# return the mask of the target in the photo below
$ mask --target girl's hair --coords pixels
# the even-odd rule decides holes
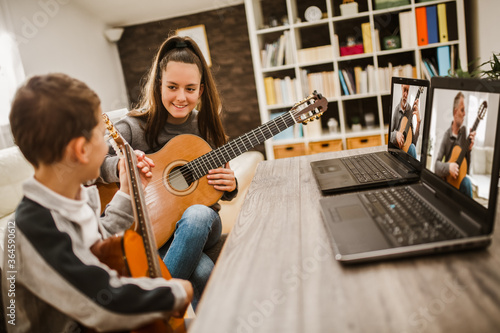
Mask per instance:
[[[201,137],[217,148],[228,142],[219,115],[221,111],[221,103],[215,83],[210,70],[197,44],[190,37],[171,36],[161,45],[155,57],[149,72],[147,81],[143,89],[139,104],[137,109],[130,112],[130,116],[138,117],[146,120],[145,133],[145,139],[151,148],[159,145],[158,136],[167,121],[168,113],[162,102],[161,93],[161,79],[169,61],[173,61],[196,65],[201,73],[201,82],[204,86],[204,90],[201,96],[201,100],[198,106],[198,127]]]

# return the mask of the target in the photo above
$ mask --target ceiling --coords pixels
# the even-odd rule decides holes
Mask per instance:
[[[155,21],[168,18],[183,16],[196,13],[242,4],[245,0],[73,0],[77,5],[103,21],[107,24],[114,27],[131,25]]]

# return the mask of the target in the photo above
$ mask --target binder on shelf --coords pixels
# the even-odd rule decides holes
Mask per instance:
[[[450,54],[450,50],[449,46],[441,46],[437,48],[437,57],[439,76],[448,76],[448,71],[449,71],[451,67]]]
[[[342,88],[344,95],[348,96],[349,95],[349,91],[346,84],[342,71],[341,69],[339,72],[339,76]]]
[[[458,29],[457,18],[457,14],[455,6],[450,5],[450,3],[447,3],[446,6],[447,29],[448,33],[448,39],[449,41],[453,41],[458,40]]]
[[[371,34],[370,24],[371,23],[367,22],[366,23],[362,23],[361,26],[363,42],[364,53],[372,53],[373,51],[372,41]]]
[[[416,22],[417,28],[417,44],[420,46],[429,44],[428,43],[427,18],[426,13],[426,8],[424,7],[419,7],[415,9]]]
[[[430,44],[439,42],[438,23],[437,13],[437,9],[435,5],[425,7],[426,9],[427,30],[428,32],[428,43]]]
[[[443,43],[448,42],[448,33],[447,24],[446,7],[446,3],[442,3],[437,5],[438,26],[439,30],[439,42]]]

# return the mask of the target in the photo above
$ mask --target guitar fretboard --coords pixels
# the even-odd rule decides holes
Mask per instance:
[[[198,179],[207,174],[209,170],[221,167],[231,160],[259,144],[271,138],[291,126],[296,123],[290,111],[278,117],[237,138],[222,146],[209,152],[190,162],[185,165],[190,170],[194,180]]]

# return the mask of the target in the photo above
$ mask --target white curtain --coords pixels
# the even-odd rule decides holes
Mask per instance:
[[[17,88],[23,81],[25,76],[13,28],[11,15],[7,0],[0,0],[0,149],[13,145],[13,142],[10,129],[8,125],[8,117],[10,110],[11,102]]]

